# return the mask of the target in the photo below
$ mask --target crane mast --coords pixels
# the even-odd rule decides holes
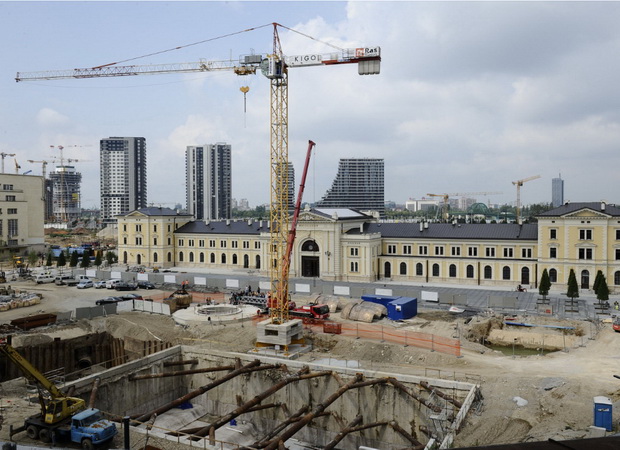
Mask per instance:
[[[272,303],[270,318],[272,323],[279,324],[288,321],[288,268],[290,264],[290,254],[286,258],[290,224],[288,198],[289,187],[288,172],[288,69],[292,68],[323,65],[324,66],[357,63],[359,75],[371,75],[380,73],[380,47],[367,47],[343,49],[326,54],[315,54],[284,56],[278,32],[279,23],[273,23],[273,50],[271,54],[263,55],[250,54],[240,57],[239,61],[201,61],[192,63],[120,66],[115,63],[102,65],[90,68],[34,72],[18,72],[15,81],[73,79],[109,77],[230,70],[239,75],[248,75],[255,74],[258,68],[270,81],[270,175],[271,179],[270,200],[270,244],[267,252],[270,276]]]

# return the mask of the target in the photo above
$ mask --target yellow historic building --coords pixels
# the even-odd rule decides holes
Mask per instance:
[[[291,264],[290,277],[320,278],[324,280],[366,282],[385,280],[429,284],[433,283],[514,287],[519,284],[532,288],[536,286],[544,268],[548,269],[553,283],[566,284],[571,267],[581,279],[583,288],[590,288],[597,270],[603,270],[611,289],[620,284],[620,208],[599,203],[577,203],[564,205],[540,216],[538,224],[475,224],[389,223],[351,209],[308,208],[301,212]],[[268,277],[269,222],[258,220],[194,221],[191,216],[179,214],[169,208],[144,208],[119,217],[119,260],[127,264],[164,267],[182,266],[221,269],[249,269]]]

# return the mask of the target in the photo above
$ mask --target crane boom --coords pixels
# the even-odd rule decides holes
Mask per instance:
[[[522,185],[526,182],[537,179],[541,177],[540,175],[534,175],[536,176],[531,176],[523,179],[511,182],[514,186],[515,184],[517,189],[516,210],[516,217],[517,223],[521,224],[521,208],[520,189]]]

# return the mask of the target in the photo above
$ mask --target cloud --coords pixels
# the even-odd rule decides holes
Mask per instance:
[[[65,127],[71,124],[71,120],[66,116],[50,108],[43,108],[38,111],[36,117],[37,123],[41,126],[46,128],[57,127]]]

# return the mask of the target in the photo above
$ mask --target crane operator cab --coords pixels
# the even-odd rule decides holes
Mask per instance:
[[[260,64],[262,74],[266,77],[270,79],[279,79],[284,78],[285,66],[284,61],[275,55],[269,55],[268,58],[262,60],[261,65]]]
[[[47,405],[45,412],[45,423],[52,424],[71,416],[85,408],[85,401],[79,398],[65,397],[64,398],[52,399]]]

